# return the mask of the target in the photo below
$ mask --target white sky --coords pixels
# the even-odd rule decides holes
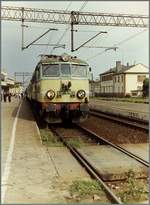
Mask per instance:
[[[25,50],[21,52],[21,22],[3,21],[2,24],[2,70],[5,69],[11,77],[14,72],[22,71],[31,72],[33,71],[39,59],[37,55],[44,53],[50,53],[52,47],[36,46],[32,46]],[[112,50],[106,52],[96,57],[89,60],[88,62],[91,67],[94,74],[94,78],[98,78],[98,75],[111,67],[114,67],[117,60],[121,60],[125,65],[128,61],[129,64],[138,63],[142,63],[148,66],[148,36],[149,32],[146,31],[125,43],[121,44],[116,52]],[[131,36],[144,30],[143,28],[129,28],[111,27],[89,26],[77,26],[74,28],[79,30],[75,34],[75,47],[77,47],[97,33],[95,32],[78,32],[82,30],[85,31],[108,31],[108,34],[100,35],[87,45],[106,46],[112,46],[117,43],[130,37]],[[112,1],[108,2],[96,1],[88,1],[88,2],[82,11],[109,13],[139,14],[148,15],[148,2],[130,1],[124,2]],[[68,25],[48,24],[26,23],[28,25],[32,27],[27,28],[25,32],[25,44],[29,43],[43,33],[49,28],[57,28],[60,30],[51,32],[38,42],[49,43],[57,43],[57,42]],[[42,8],[58,10],[65,10],[71,2],[69,1],[55,1],[23,2],[2,2],[2,6],[14,6],[23,7]],[[66,49],[56,49],[54,53],[59,54],[65,52],[69,54],[75,55],[83,59],[87,59],[105,50],[102,49],[93,49],[81,48],[79,51],[71,53],[70,48],[70,31],[68,31],[60,43],[62,44],[66,44]],[[74,10],[76,11],[80,9],[84,2],[85,1],[73,1],[68,9],[70,11]]]

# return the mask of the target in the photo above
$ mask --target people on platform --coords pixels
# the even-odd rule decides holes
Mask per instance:
[[[7,102],[7,97],[8,99],[8,101],[11,102],[11,93],[9,89],[9,87],[5,87],[7,88],[4,88],[3,94],[4,102]]]
[[[11,92],[12,91],[8,88],[10,87],[6,87],[2,89],[1,88],[1,93],[0,100],[5,102],[9,101],[7,102],[11,102],[12,98],[12,96],[13,96],[18,99],[23,99],[24,97],[24,93],[22,92],[15,93]]]

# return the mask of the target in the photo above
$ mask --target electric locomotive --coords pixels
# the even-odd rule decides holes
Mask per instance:
[[[66,54],[60,56],[56,55],[41,55],[41,59],[37,65],[33,74],[32,78],[26,91],[27,97],[33,104],[36,109],[45,121],[49,123],[56,123],[66,121],[81,122],[88,118],[89,108],[88,104],[89,100],[89,70],[90,72],[89,66],[86,62],[80,59],[75,56],[74,57]]]

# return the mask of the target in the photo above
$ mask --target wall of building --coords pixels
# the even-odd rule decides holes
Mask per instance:
[[[114,78],[114,93],[118,94],[119,95],[124,95],[125,91],[125,78],[124,74],[117,74],[119,75],[115,75]]]
[[[114,92],[113,89],[113,80],[109,80],[111,81],[101,81],[101,93],[113,93]]]
[[[126,86],[125,86],[126,88],[125,93],[127,94],[131,94],[131,91],[134,90],[142,90],[143,83],[144,77],[145,75],[145,78],[150,76],[147,74],[141,74],[143,73],[135,74],[131,74],[127,73],[126,76]],[[143,76],[143,81],[142,78],[139,82],[139,76]]]
[[[101,74],[100,77],[100,81],[98,82],[93,82],[91,86],[91,91],[92,95],[103,96],[110,96],[123,97],[129,94],[131,95],[136,92],[135,91],[139,90],[137,93],[141,93],[139,94],[140,96],[142,92],[140,91],[141,90],[142,90],[143,82],[144,78],[149,77],[149,71],[148,67],[140,63],[134,66],[127,70],[126,70],[122,73],[114,73],[112,71],[108,73],[109,72]],[[120,67],[121,63],[119,60],[117,64],[118,68],[118,72],[121,72]],[[129,66],[128,64],[127,68]]]
[[[98,95],[96,94],[101,92],[101,86],[100,88],[101,84],[100,86],[100,81],[93,81],[95,82],[90,82],[90,96],[93,96]]]

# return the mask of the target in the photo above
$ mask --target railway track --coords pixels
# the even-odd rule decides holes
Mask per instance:
[[[52,131],[56,134],[67,147],[71,152],[77,159],[86,169],[90,174],[93,177],[97,180],[99,181],[99,182],[103,187],[106,192],[114,203],[121,204],[122,204],[121,200],[114,194],[110,187],[110,186],[107,185],[107,182],[111,183],[112,182],[108,180],[108,181],[103,180],[103,178],[101,174],[97,168],[91,163],[79,149],[74,146],[69,144],[68,141],[69,137],[68,136],[64,136],[62,132],[58,129],[55,127],[51,127]],[[126,155],[127,155],[140,163],[144,166],[148,167],[149,166],[148,162],[147,162],[144,160],[124,149],[118,146],[111,143],[104,139],[87,129],[78,125],[75,125],[75,128],[80,130],[80,131],[84,132],[86,136],[90,136],[90,139],[97,142],[102,145],[108,145],[118,150]]]
[[[147,132],[149,131],[149,126],[147,121],[138,119],[135,119],[128,117],[112,114],[105,113],[101,111],[94,109],[90,109],[90,114],[97,117],[103,118],[119,123],[124,124],[124,125],[136,128],[141,129]]]
[[[99,182],[102,186],[111,199],[112,201],[113,202],[119,204],[123,204],[119,198],[114,194],[107,184],[103,181],[101,177],[97,171],[88,161],[76,148],[70,145],[67,142],[58,130],[57,130],[53,127],[51,127],[52,131],[59,137],[64,144],[77,159],[85,168],[91,176]]]
[[[132,153],[118,145],[114,144],[100,136],[93,132],[83,126],[79,125],[76,125],[77,127],[81,129],[88,134],[90,134],[92,138],[96,139],[99,143],[109,145],[120,151],[124,153],[130,157],[133,158],[144,165],[148,167],[149,167],[149,162]]]

